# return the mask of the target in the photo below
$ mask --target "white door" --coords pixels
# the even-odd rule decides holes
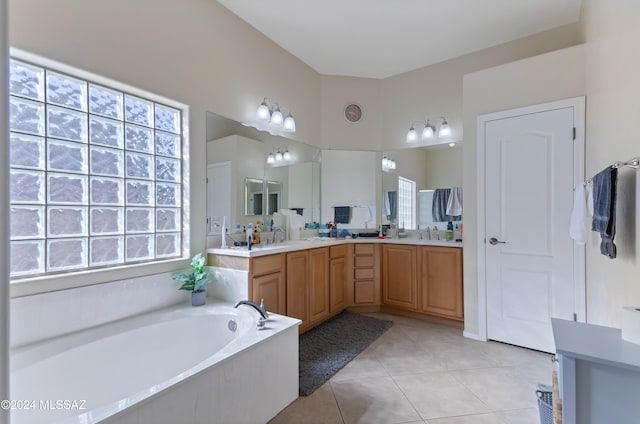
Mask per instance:
[[[231,228],[231,162],[222,162],[214,164],[207,165],[207,226],[209,235],[221,234],[223,220],[226,219],[226,229]]]
[[[550,317],[574,319],[575,306],[574,245],[568,234],[569,218],[572,210],[574,178],[574,107],[566,107],[506,118],[487,121],[485,125],[485,240],[487,303],[487,337],[491,339],[547,352],[555,352]]]

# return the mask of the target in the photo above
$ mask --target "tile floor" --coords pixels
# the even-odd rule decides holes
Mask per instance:
[[[368,315],[394,321],[395,325],[309,397],[299,397],[268,424],[294,423],[299,424],[398,424],[403,423],[432,424],[539,424],[535,390],[538,383],[550,384],[552,368],[551,355],[494,342],[480,342],[464,338],[461,330],[404,317],[377,313]]]

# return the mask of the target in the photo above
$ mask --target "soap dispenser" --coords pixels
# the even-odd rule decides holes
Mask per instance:
[[[450,241],[453,240],[453,225],[452,221],[449,221],[447,225],[447,228],[445,234],[445,239],[446,241]]]

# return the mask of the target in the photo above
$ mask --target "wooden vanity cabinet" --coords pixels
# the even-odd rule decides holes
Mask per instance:
[[[419,251],[420,265],[420,281],[421,295],[420,310],[426,313],[460,321],[463,321],[463,288],[462,265],[462,249],[432,246],[421,246]]]
[[[329,256],[329,248],[326,247],[309,250],[309,321],[311,325],[321,322],[330,316],[330,279]]]
[[[381,301],[380,278],[380,245],[371,243],[358,243],[354,245],[353,264],[353,306],[363,306],[380,305]]]
[[[330,313],[333,314],[340,312],[348,306],[348,285],[347,264],[348,246],[345,244],[330,247],[329,274],[330,290]]]
[[[418,310],[417,269],[417,247],[412,245],[392,244],[382,246],[382,300],[383,304],[408,310]]]
[[[286,265],[287,275],[286,283],[287,301],[287,315],[301,320],[300,331],[302,332],[314,325],[326,319],[330,314],[329,254],[329,247],[319,248],[287,253]]]
[[[279,314],[286,315],[287,310],[286,299],[285,258],[284,254],[269,255],[251,258],[249,267],[250,281],[250,295],[253,302],[260,304],[261,299],[264,299],[266,310]]]
[[[300,331],[303,331],[309,324],[308,294],[309,276],[309,255],[307,250],[292,252],[286,254],[286,272],[287,276],[286,287],[286,295],[287,315],[301,320]]]

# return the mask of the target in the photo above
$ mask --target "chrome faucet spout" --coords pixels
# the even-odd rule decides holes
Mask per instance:
[[[235,304],[234,308],[238,308],[241,305],[245,305],[251,307],[257,311],[261,316],[262,320],[267,320],[268,318],[267,312],[259,305],[253,302],[246,300],[241,300],[243,301],[239,301]]]
[[[278,227],[273,230],[272,241],[270,242],[275,243],[276,243],[277,237],[277,233],[280,232],[284,233],[282,228],[281,228]]]

